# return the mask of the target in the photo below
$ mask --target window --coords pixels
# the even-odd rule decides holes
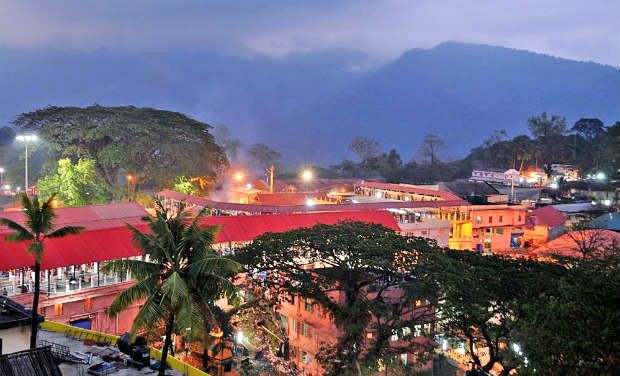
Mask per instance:
[[[408,361],[408,357],[407,353],[404,353],[400,354],[400,359],[403,364],[406,365]]]
[[[61,303],[59,303],[54,305],[54,312],[56,316],[62,316],[63,314],[63,304]]]
[[[501,215],[499,215],[499,222],[502,223],[503,221],[503,216]]]
[[[521,217],[522,219],[521,215],[518,215],[518,221],[520,224],[521,221]]]
[[[310,331],[310,326],[305,323],[303,323],[302,332],[303,336],[308,337],[310,337],[311,336]]]
[[[481,216],[477,216],[476,219],[476,223],[478,224],[482,223],[482,218]]]
[[[492,223],[493,223],[493,217],[491,216],[489,216],[489,221],[487,222]]]
[[[299,324],[297,320],[293,319],[293,332],[297,334],[298,334],[298,324]]]
[[[487,235],[491,235],[492,233],[492,229],[490,228],[486,228],[485,230],[485,234]]]
[[[313,310],[313,304],[311,300],[307,299],[305,301],[305,305],[304,307],[305,311],[310,312],[314,311]]]
[[[419,337],[421,334],[421,325],[415,325],[414,328],[414,335],[415,337]]]
[[[398,339],[398,334],[397,330],[392,330],[392,334],[393,333],[391,337],[390,336],[390,341],[397,341]]]
[[[411,334],[411,329],[408,327],[403,327],[402,329],[402,333],[403,337],[408,336]]]
[[[501,235],[505,234],[504,233],[504,229],[502,228],[497,228],[496,230],[496,234]]]
[[[92,298],[86,298],[84,301],[84,310],[88,310],[92,309]]]
[[[301,354],[301,362],[306,363],[308,359],[308,355],[307,353],[302,351]]]

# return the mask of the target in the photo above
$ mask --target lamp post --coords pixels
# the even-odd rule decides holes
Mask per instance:
[[[36,141],[38,139],[36,135],[32,134],[29,134],[25,135],[20,135],[16,136],[16,140],[24,143],[25,149],[25,186],[24,188],[27,195],[28,193],[28,189],[29,185],[28,180],[28,143]]]

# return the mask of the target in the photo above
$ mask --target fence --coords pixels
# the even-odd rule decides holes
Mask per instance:
[[[119,338],[119,336],[104,333],[72,326],[56,322],[46,320],[40,324],[40,327],[44,329],[60,333],[80,339],[85,340],[92,340],[98,343],[104,343],[114,345]],[[168,366],[178,371],[187,376],[208,376],[210,375],[200,370],[169,355],[168,354],[167,360]],[[149,347],[151,357],[160,360],[162,355],[161,351],[152,347]]]

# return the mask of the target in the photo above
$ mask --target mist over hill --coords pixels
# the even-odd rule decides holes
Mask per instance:
[[[98,50],[89,52],[0,49],[0,124],[7,124],[19,113],[50,105],[126,105],[147,106],[179,111],[211,124],[226,124],[243,143],[264,142],[280,150],[290,160],[326,163],[338,161],[347,155],[346,147],[354,135],[365,135],[379,140],[385,149],[395,147],[406,160],[415,155],[420,141],[426,133],[436,133],[449,145],[448,156],[463,156],[473,147],[478,145],[495,129],[505,129],[512,135],[525,132],[527,117],[544,111],[566,116],[569,124],[582,117],[598,117],[607,124],[620,119],[620,71],[612,67],[589,62],[579,62],[513,49],[452,42],[447,42],[430,49],[412,49],[394,61],[372,69],[365,69],[368,57],[349,51],[337,51],[295,56],[279,59],[236,57],[211,53],[179,52],[133,54],[107,50]]]

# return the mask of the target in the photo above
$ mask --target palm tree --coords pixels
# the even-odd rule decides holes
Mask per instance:
[[[0,218],[0,223],[6,226],[14,232],[4,238],[8,241],[24,241],[28,243],[28,251],[32,253],[34,257],[34,263],[35,283],[32,310],[30,348],[35,349],[38,329],[38,310],[40,291],[40,274],[44,251],[44,240],[50,238],[58,238],[82,232],[84,227],[70,226],[54,229],[54,220],[56,215],[52,204],[56,194],[51,194],[47,201],[41,202],[35,195],[31,200],[25,193],[21,196],[25,219],[25,227],[11,220],[4,218]]]
[[[217,281],[217,289],[207,297],[213,299],[223,296],[233,299],[236,295],[237,288],[225,278],[238,268],[237,262],[217,255],[212,247],[217,228],[201,226],[199,220],[207,211],[202,211],[192,220],[190,213],[181,208],[175,215],[170,216],[160,203],[156,202],[156,218],[146,218],[151,232],[145,234],[133,226],[127,225],[133,234],[134,243],[139,247],[144,255],[149,255],[149,260],[114,260],[104,266],[103,270],[124,274],[128,269],[138,282],[117,296],[111,305],[108,313],[112,317],[136,301],[145,300],[134,321],[132,328],[132,336],[140,329],[147,329],[163,325],[165,329],[165,337],[161,360],[159,375],[164,375],[167,355],[171,346],[171,337],[176,324],[198,322],[200,310],[197,303],[203,301],[202,293],[210,282]]]

